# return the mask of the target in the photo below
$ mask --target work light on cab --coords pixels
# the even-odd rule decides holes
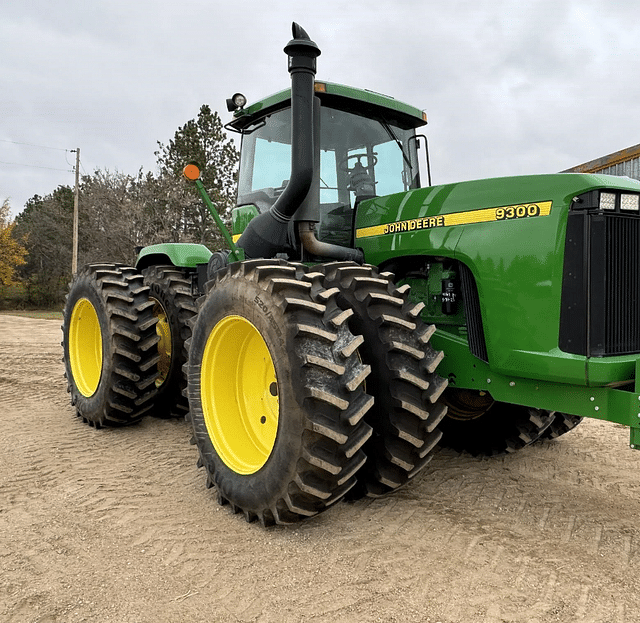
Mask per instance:
[[[237,110],[241,109],[246,105],[247,101],[246,97],[240,93],[236,93],[230,98],[226,100],[227,108],[229,112],[233,112]]]

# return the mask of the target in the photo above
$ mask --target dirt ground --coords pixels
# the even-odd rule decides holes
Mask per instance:
[[[217,505],[213,492],[206,489],[186,422],[146,418],[140,425],[120,430],[94,430],[77,419],[68,401],[61,357],[59,322],[0,315],[0,622],[19,623],[302,622],[418,622],[422,623],[575,622],[618,623],[640,621],[640,454],[629,449],[626,428],[590,420],[557,441],[534,445],[513,456],[495,460],[478,460],[441,451],[412,485],[384,499],[339,504],[322,515],[295,526],[264,529]]]

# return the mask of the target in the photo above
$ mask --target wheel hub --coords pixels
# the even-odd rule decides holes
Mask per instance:
[[[242,316],[226,316],[217,323],[209,335],[203,354],[201,372],[201,393],[204,417],[208,433],[216,451],[224,463],[236,473],[247,475],[255,473],[264,466],[272,452],[277,435],[279,415],[278,382],[272,358],[263,337],[255,326]]]
[[[160,387],[167,379],[169,375],[172,355],[171,335],[171,331],[167,315],[163,307],[159,301],[155,300],[153,311],[154,316],[158,319],[156,326],[156,331],[160,339],[157,346],[160,359],[158,363],[158,375],[155,383],[156,387]]]
[[[495,402],[488,392],[478,391],[466,389],[458,389],[450,388],[445,391],[442,398],[445,403],[448,407],[447,416],[453,419],[460,420],[470,420],[478,418],[485,414]]]
[[[81,394],[86,397],[91,397],[97,390],[102,372],[102,338],[100,324],[96,310],[92,303],[86,298],[81,298],[76,303],[72,311],[69,326],[69,339],[68,344],[70,365],[74,383]]]

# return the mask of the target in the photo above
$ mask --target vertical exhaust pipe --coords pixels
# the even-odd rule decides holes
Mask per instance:
[[[291,174],[286,188],[268,212],[259,215],[252,219],[236,244],[244,250],[247,258],[272,258],[286,247],[288,224],[309,191],[313,180],[314,164],[314,147],[313,142],[314,126],[313,111],[316,58],[322,53],[316,44],[303,29],[295,21],[292,26],[293,38],[283,49],[288,56],[288,68],[291,78],[291,107],[292,129]]]

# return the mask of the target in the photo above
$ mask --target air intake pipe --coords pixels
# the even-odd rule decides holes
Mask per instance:
[[[292,131],[291,173],[289,182],[283,192],[268,212],[263,213],[252,219],[237,243],[245,252],[247,258],[268,258],[273,257],[287,246],[287,231],[289,222],[309,191],[313,180],[314,160],[313,134],[314,130],[313,108],[314,96],[314,82],[316,71],[316,59],[321,52],[317,45],[301,27],[294,22],[292,26],[293,38],[283,49],[288,56],[288,68],[291,78],[291,101]]]

